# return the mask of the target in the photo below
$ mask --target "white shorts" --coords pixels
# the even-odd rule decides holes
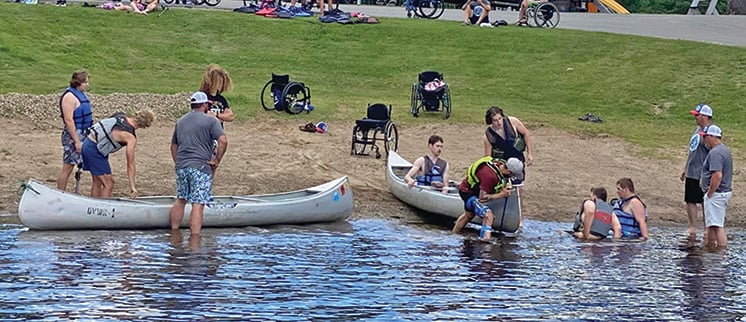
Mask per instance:
[[[705,193],[703,205],[705,217],[705,227],[724,227],[724,223],[727,205],[732,196],[732,192],[720,193],[715,192],[711,198],[708,198]]]

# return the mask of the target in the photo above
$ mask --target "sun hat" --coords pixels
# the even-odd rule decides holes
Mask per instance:
[[[518,159],[516,158],[509,158],[506,163],[506,167],[511,171],[512,176],[516,178],[518,180],[523,180],[524,176],[524,163]]]
[[[703,103],[696,106],[695,109],[690,111],[691,114],[696,116],[697,115],[703,115],[711,117],[713,116],[713,112],[712,108],[708,105]]]
[[[320,133],[326,133],[328,129],[328,126],[325,122],[321,121],[323,122],[318,122],[316,125],[316,131]]]
[[[703,131],[699,132],[700,135],[706,135],[718,137],[722,137],[722,130],[716,125],[709,125],[704,128]]]
[[[208,98],[206,94],[203,92],[199,91],[192,94],[190,100],[191,104],[199,104],[206,103],[208,102]]]

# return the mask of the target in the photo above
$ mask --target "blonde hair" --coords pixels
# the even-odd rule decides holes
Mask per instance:
[[[204,75],[200,86],[200,90],[211,95],[215,95],[229,91],[232,87],[232,81],[227,71],[223,69],[223,68],[216,64],[210,64],[207,69]]]
[[[139,128],[146,128],[151,126],[155,118],[154,114],[152,111],[148,110],[142,110],[137,112],[132,116],[131,116],[135,123],[138,129]]]

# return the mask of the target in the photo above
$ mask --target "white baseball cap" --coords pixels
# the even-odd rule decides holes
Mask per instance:
[[[192,94],[190,100],[191,104],[199,104],[206,103],[209,101],[207,95],[203,92],[199,91]]]
[[[716,125],[710,125],[706,127],[705,127],[702,132],[699,132],[700,135],[706,135],[718,137],[722,137],[722,130]]]
[[[690,113],[693,115],[703,115],[711,117],[713,116],[713,111],[711,107],[709,105],[705,104],[700,104],[695,107],[695,110],[691,110]]]

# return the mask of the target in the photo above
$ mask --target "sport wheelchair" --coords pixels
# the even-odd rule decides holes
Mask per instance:
[[[370,152],[375,152],[376,159],[382,157],[376,141],[384,139],[384,148],[388,156],[389,151],[398,151],[398,131],[396,126],[391,120],[391,107],[381,103],[367,105],[367,118],[356,120],[352,135],[351,155],[369,155]],[[384,137],[379,137],[379,134]],[[369,145],[371,146],[368,150]]]
[[[437,112],[444,111],[444,118],[447,119],[451,116],[451,98],[449,86],[444,82],[443,74],[436,71],[426,71],[418,74],[418,82],[412,85],[411,100],[411,112],[414,117],[418,117],[421,110],[428,112]]]
[[[272,73],[272,79],[265,84],[261,92],[260,96],[262,107],[266,110],[270,110],[285,111],[291,114],[297,114],[303,111],[310,112],[314,108],[310,101],[311,97],[310,89],[303,83],[290,81],[289,75],[279,75]]]

